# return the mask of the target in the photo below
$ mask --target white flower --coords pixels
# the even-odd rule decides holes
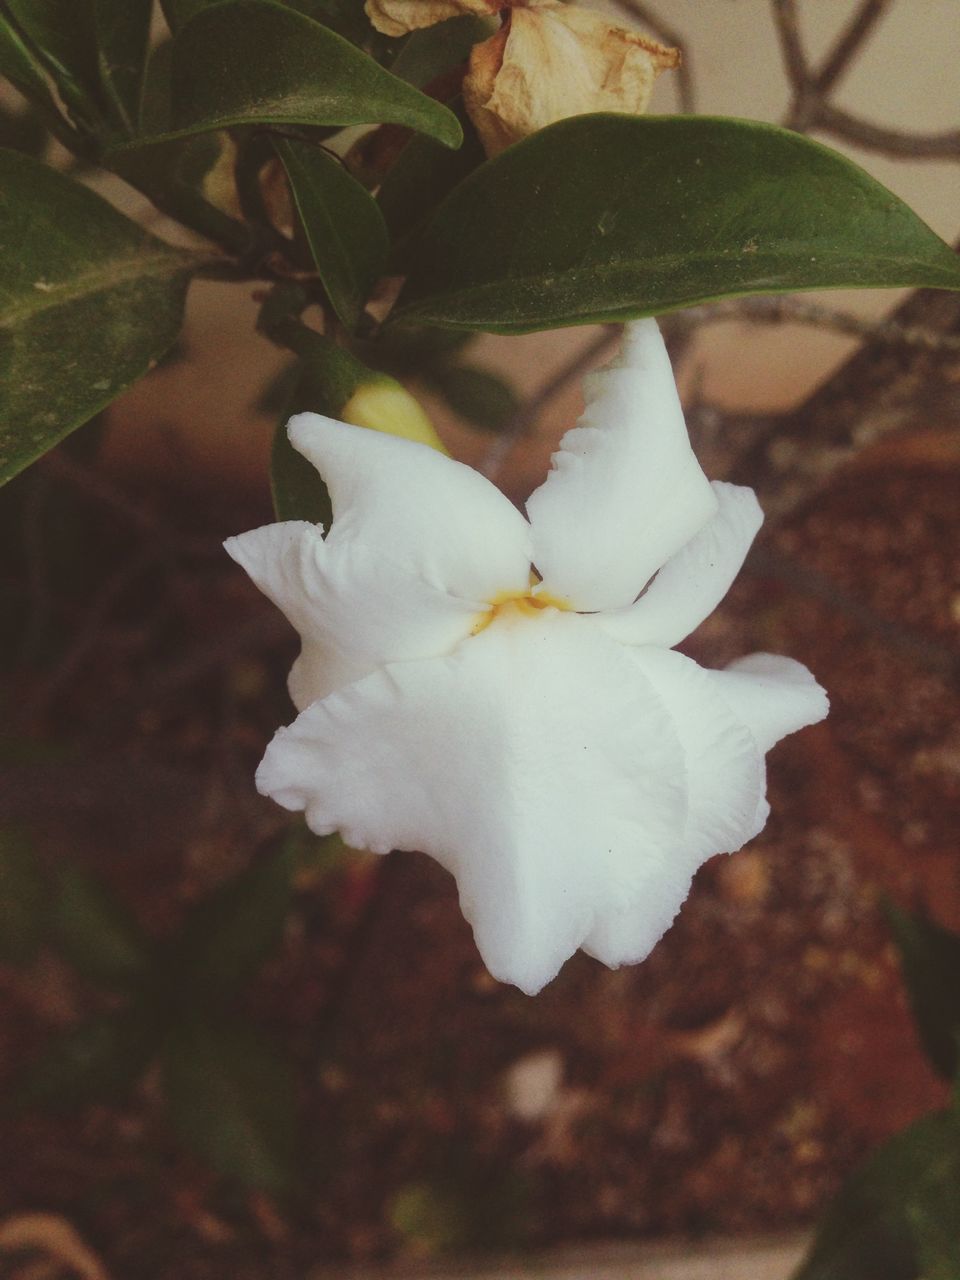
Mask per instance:
[[[299,630],[303,646],[288,683],[300,716],[270,743],[256,777],[259,790],[291,810],[302,810],[318,835],[339,830],[349,844],[383,853],[395,848],[425,850],[453,874],[482,958],[494,976],[535,994],[579,947],[612,967],[647,956],[678,912],[697,868],[714,853],[736,850],[760,831],[766,819],[764,755],[781,737],[826,715],[827,699],[806,668],[787,658],[757,653],[722,671],[707,670],[672,649],[718,605],[735,576],[763,518],[752,490],[706,480],[689,445],[670,365],[654,320],[629,326],[622,360],[588,380],[587,407],[579,425],[564,436],[547,479],[527,503],[528,520],[479,473],[420,444],[305,413],[290,421],[289,439],[323,474],[335,513],[329,534],[303,521],[270,525],[229,540],[227,550]]]

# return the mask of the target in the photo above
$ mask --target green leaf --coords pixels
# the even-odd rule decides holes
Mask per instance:
[[[947,1266],[957,1255],[957,1207],[960,1203],[960,1122],[954,1111],[939,1111],[926,1116],[885,1144],[848,1180],[824,1216],[809,1255],[792,1280],[917,1280],[922,1272],[925,1277],[958,1275]]]
[[[372,32],[360,0],[278,0],[282,5],[330,28],[353,43],[360,43]],[[161,7],[171,30],[175,32],[196,14],[223,2],[223,0],[161,0]]]
[[[886,901],[884,911],[896,943],[913,1014],[924,1049],[932,1065],[946,1080],[954,1079],[960,1063],[960,937],[921,917],[913,917]]]
[[[280,851],[260,858],[240,874],[224,883],[191,911],[172,947],[173,960],[186,985],[188,994],[204,998],[212,994],[230,992],[253,976],[278,943],[293,899],[297,852],[292,841]]]
[[[464,144],[455,152],[426,137],[415,136],[404,147],[382,181],[377,198],[388,229],[395,240],[402,240],[419,230],[440,201],[484,161],[484,153],[475,131],[469,124],[461,101],[457,101],[450,106],[464,126]]]
[[[286,6],[330,28],[353,43],[360,45],[382,39],[374,30],[366,16],[363,5],[359,0],[281,0]]]
[[[127,1092],[144,1071],[157,1050],[159,1042],[159,1026],[146,1010],[134,1009],[97,1016],[53,1038],[36,1059],[29,1064],[13,1094],[14,1103],[19,1109],[40,1106],[52,1109],[71,1108],[93,1101],[116,1100],[117,1095]]]
[[[162,1051],[163,1080],[173,1122],[181,1137],[219,1173],[235,1178],[244,1185],[282,1196],[291,1190],[296,1142],[296,1119],[293,1075],[273,1047],[247,1026],[237,1022],[195,1020],[173,1029]]]
[[[525,139],[481,166],[446,199],[420,238],[410,277],[394,315],[423,322],[509,333],[643,316],[728,296],[818,288],[914,286],[960,288],[960,265],[954,252],[891,193],[844,157],[800,135],[760,123],[707,117],[637,118],[621,114],[568,118]]]
[[[405,437],[447,452],[421,406],[403,386],[390,377],[370,369],[328,339],[294,322],[280,339],[301,357],[301,373],[292,402],[292,412],[313,411],[359,426]],[[292,448],[287,437],[284,417],[275,433],[271,463],[271,480],[275,508],[279,519],[303,519],[329,526],[332,516],[328,491],[313,467]]]
[[[450,111],[387,72],[330,29],[272,0],[228,0],[199,12],[176,33],[173,51],[174,129],[185,134],[245,124],[340,125],[387,122],[409,126],[454,147],[461,142],[461,127]]]
[[[408,83],[421,88],[466,60],[474,44],[486,40],[496,29],[496,21],[470,15],[463,15],[450,18],[432,26],[413,31],[406,40],[390,68],[391,72]]]
[[[469,365],[451,365],[430,370],[426,376],[430,385],[438,391],[457,414],[473,425],[485,430],[502,431],[519,411],[519,400],[508,383],[488,371]]]
[[[7,79],[27,98],[56,114],[56,108],[41,70],[15,27],[4,13],[0,10],[0,74]]]
[[[292,413],[310,411],[338,418],[356,390],[376,376],[370,369],[327,338],[299,325],[291,336],[289,344],[301,358],[300,370],[288,412],[282,415],[274,436],[271,459],[271,485],[274,507],[278,520],[306,520],[328,528],[332,520],[332,507],[326,486],[313,465],[294,449],[287,438],[286,423]]]
[[[131,134],[135,128],[142,80],[147,58],[153,0],[6,0],[9,10],[53,78],[63,99],[76,116],[97,132],[103,132],[102,120],[108,122],[111,129]]]
[[[324,150],[306,143],[277,139],[274,145],[286,173],[294,202],[313,261],[337,315],[348,329],[355,329],[367,297],[385,265],[388,246],[387,230],[378,206],[366,190],[351,176],[340,162]]]
[[[85,978],[103,985],[124,990],[135,984],[145,971],[149,960],[149,946],[141,930],[132,917],[99,879],[77,867],[63,867],[58,874],[58,892],[53,903],[53,924],[58,948]]]
[[[188,278],[199,257],[171,248],[142,231],[95,194],[29,157],[0,151],[0,299],[0,483],[7,480],[104,407],[162,356],[179,333]]]
[[[99,75],[96,34],[91,7],[95,0],[5,0],[7,9],[32,47],[33,52],[54,80],[61,97],[75,118],[94,127],[106,108]]]
[[[34,957],[43,941],[47,928],[49,891],[46,879],[26,836],[12,828],[0,828],[0,961],[19,965],[29,963]]]
[[[328,529],[332,521],[332,505],[326,485],[314,467],[291,445],[287,436],[286,425],[290,415],[284,414],[278,424],[273,438],[270,467],[271,475],[271,490],[274,508],[278,520],[305,520]]]
[[[137,128],[141,94],[148,58],[153,0],[91,0],[98,52],[98,72],[105,96],[111,107],[114,115],[126,132],[134,134]]]

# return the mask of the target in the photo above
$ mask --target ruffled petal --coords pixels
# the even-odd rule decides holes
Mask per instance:
[[[675,876],[668,882],[655,885],[655,896],[639,905],[610,911],[600,918],[583,947],[611,968],[645,958],[671,923],[685,898],[695,871],[709,856],[738,849],[761,830],[767,816],[764,761],[752,734],[713,687],[711,673],[680,653],[658,648],[644,648],[628,651],[664,705],[683,749],[686,769],[687,815],[679,846]]]
[[[335,517],[326,539],[331,548],[351,542],[368,546],[394,566],[420,578],[435,589],[473,600],[487,600],[500,593],[527,589],[531,557],[529,525],[507,498],[477,471],[417,442],[342,423],[311,412],[295,416],[287,427],[291,443],[319,470],[330,492]]]
[[[301,635],[302,651],[291,671],[288,683],[292,700],[299,709],[364,676],[385,663],[432,657],[450,652],[474,628],[485,603],[452,597],[357,543],[324,541],[318,527],[305,522],[286,522],[266,526],[229,539],[224,546],[270,600],[281,609]]]
[[[577,427],[563,437],[546,481],[531,496],[526,506],[533,530],[534,562],[543,580],[543,589],[585,611],[623,608],[636,599],[654,572],[695,535],[718,509],[716,498],[691,449],[669,360],[655,320],[649,319],[627,326],[621,360],[586,380],[586,409]]]
[[[717,691],[728,703],[733,711],[750,729],[761,751],[766,752],[784,736],[822,720],[828,714],[829,702],[825,692],[805,666],[789,658],[765,653],[756,653],[730,664],[724,671],[708,672]]]
[[[715,481],[712,486],[719,504],[717,512],[692,540],[666,562],[639,600],[627,608],[598,615],[598,620],[607,632],[623,643],[637,645],[661,645],[671,648],[692,632],[715,608],[725,596],[740,569],[764,517],[753,489]]]
[[[629,908],[654,915],[654,930],[662,929],[660,903],[682,897],[691,874],[680,844],[687,825],[686,769],[682,744],[659,692],[629,651],[609,640],[590,619],[549,609],[531,618],[505,614],[446,658],[391,666],[311,707],[273,739],[258,773],[259,789],[290,809],[304,809],[311,828],[320,834],[339,829],[349,843],[383,852],[394,847],[426,850],[457,877],[463,910],[491,974],[534,994],[594,930],[599,919]]]

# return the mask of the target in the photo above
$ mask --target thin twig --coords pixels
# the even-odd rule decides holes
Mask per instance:
[[[830,308],[808,300],[791,296],[762,296],[724,300],[688,309],[682,313],[683,319],[692,324],[709,323],[728,320],[738,320],[762,323],[799,323],[833,331],[885,345],[902,345],[945,354],[960,354],[960,334],[944,333],[922,327],[899,324],[895,321],[873,320]]]
[[[499,474],[511,450],[519,440],[529,434],[544,408],[571,383],[590,370],[600,357],[616,345],[621,331],[619,325],[606,325],[600,334],[590,340],[574,357],[548,378],[524,403],[492,444],[478,467],[481,473],[493,481]]]
[[[810,73],[799,30],[799,24],[794,0],[771,0],[773,17],[780,45],[788,81],[798,97],[804,94],[810,83]]]
[[[644,23],[662,43],[675,47],[680,51],[680,62],[676,70],[678,95],[682,112],[686,114],[694,114],[696,109],[696,96],[689,51],[685,38],[673,27],[665,22],[642,0],[613,0],[617,7]]]
[[[772,11],[786,72],[793,94],[791,105],[784,123],[789,128],[803,132],[815,130],[895,158],[960,159],[960,130],[948,130],[931,134],[919,133],[876,125],[835,106],[827,98],[889,5],[890,0],[864,0],[817,71],[810,68],[801,36],[795,0],[771,0]]]
[[[890,6],[891,0],[865,0],[840,36],[814,77],[816,88],[821,96],[827,96],[847,69],[855,55],[868,38],[876,24]]]
[[[894,158],[921,159],[960,159],[960,129],[928,134],[909,132],[872,124],[828,103],[817,103],[811,122],[811,127]]]

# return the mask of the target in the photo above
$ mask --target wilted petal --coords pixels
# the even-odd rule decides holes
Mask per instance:
[[[604,630],[625,644],[674,646],[684,639],[711,613],[724,597],[740,569],[751,544],[764,518],[753,489],[714,481],[712,487],[719,503],[718,511],[691,541],[665,563],[639,600],[627,608],[598,615]]]
[[[444,593],[358,542],[332,546],[323,540],[319,528],[306,522],[286,522],[266,526],[229,539],[224,546],[266,596],[281,609],[301,636],[303,648],[288,677],[290,694],[298,710],[388,662],[430,657],[448,652],[474,628],[484,603],[464,601]]]
[[[600,13],[573,5],[551,3],[531,8],[513,7],[506,25],[487,41],[474,47],[463,87],[464,103],[489,156],[535,131],[566,117],[592,112],[611,111],[639,114],[646,111],[658,72],[679,63],[678,50],[669,49],[639,33],[617,26]]]
[[[667,353],[655,321],[650,318],[627,326],[621,360],[591,376],[586,385],[587,406],[578,426],[563,436],[546,480],[531,496],[526,506],[533,529],[534,562],[544,581],[544,589],[583,610],[617,609],[633,603],[655,571],[694,536],[715,513],[719,504],[691,449]]]
[[[826,718],[829,707],[827,696],[806,667],[790,658],[764,653],[757,653],[731,663],[724,671],[706,672],[717,691],[750,729],[761,750],[765,752],[786,735]]]
[[[683,751],[665,704],[633,655],[606,637],[591,620],[547,609],[535,618],[505,615],[442,660],[394,665],[308,708],[289,729],[281,729],[268,749],[258,775],[259,789],[290,809],[305,809],[309,825],[320,834],[339,829],[349,843],[383,852],[393,847],[426,850],[457,877],[462,908],[490,973],[531,993],[540,989],[594,929],[597,921],[630,906],[660,922],[660,903],[684,892],[690,871],[677,846],[688,820]]]
[[[493,15],[509,4],[511,0],[366,0],[365,10],[372,25],[379,31],[392,37],[399,37],[411,31],[436,24],[452,17],[467,14],[479,16]]]
[[[331,548],[351,542],[364,544],[389,563],[419,577],[433,587],[470,600],[486,600],[506,591],[523,591],[528,583],[530,562],[529,527],[520,513],[498,489],[473,469],[423,445],[306,412],[291,419],[288,430],[291,443],[318,469],[330,492],[334,517],[326,542]]]

